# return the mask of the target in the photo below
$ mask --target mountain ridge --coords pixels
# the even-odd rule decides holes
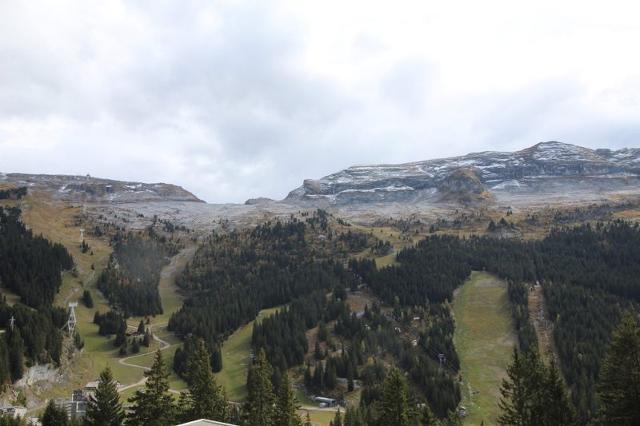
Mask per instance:
[[[0,173],[0,183],[10,184],[14,186],[25,186],[31,190],[39,190],[51,193],[56,199],[75,202],[118,203],[165,201],[173,201],[204,202],[190,192],[177,185],[162,183],[148,183],[125,181],[76,175],[33,174],[21,173]]]
[[[447,188],[455,187],[459,202],[465,203],[491,200],[490,195],[500,191],[515,192],[535,192],[555,185],[559,191],[564,184],[575,186],[595,184],[597,190],[606,190],[627,183],[631,179],[640,178],[640,149],[635,148],[611,149],[595,149],[549,140],[515,152],[486,151],[451,157],[398,164],[388,164],[353,166],[318,179],[306,179],[301,186],[291,191],[283,201],[293,203],[297,202],[335,204],[345,204],[375,202],[447,201],[452,199],[452,192]],[[469,173],[477,175],[481,188],[469,178]],[[466,182],[468,191],[460,191]],[[485,193],[482,197],[469,196],[475,194]],[[466,174],[459,174],[459,170],[469,170]],[[465,181],[456,183],[460,177]]]

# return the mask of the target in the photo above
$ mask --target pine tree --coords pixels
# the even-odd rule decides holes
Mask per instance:
[[[84,290],[82,298],[82,300],[85,306],[90,309],[93,308],[94,304],[91,294],[88,290]]]
[[[149,330],[147,329],[146,328],[142,342],[142,346],[143,345],[146,347],[150,347],[151,337]]]
[[[279,426],[302,426],[302,421],[297,413],[298,405],[294,394],[291,388],[288,374],[285,372],[282,378],[280,388],[278,393],[276,407],[275,424]]]
[[[146,330],[145,324],[143,320],[141,319],[138,326],[137,330],[137,334],[140,335],[144,334]]]
[[[186,399],[186,416],[191,420],[202,418],[214,420],[224,421],[228,419],[228,404],[224,397],[221,387],[217,385],[210,363],[210,356],[202,339],[196,339],[194,351],[187,361],[187,372],[188,376],[189,392]]]
[[[89,400],[85,420],[85,424],[89,426],[121,426],[124,422],[125,417],[122,405],[120,401],[116,383],[114,379],[110,368],[108,366],[100,375],[99,383],[96,392]]]
[[[66,410],[56,405],[53,400],[50,400],[40,420],[43,426],[67,426],[69,422]]]
[[[392,369],[387,378],[383,384],[381,406],[381,411],[380,424],[392,424],[398,426],[407,426],[410,424],[407,388],[407,382],[398,369]]]
[[[499,403],[502,413],[498,419],[498,423],[504,425],[541,426],[561,426],[574,424],[575,418],[574,410],[559,372],[553,363],[547,369],[541,361],[537,352],[533,350],[523,354],[514,349],[513,362],[507,369],[507,379],[503,380],[501,391],[502,398]]]
[[[600,405],[599,419],[602,424],[609,425],[635,425],[640,424],[640,332],[634,314],[628,313],[622,319],[617,328],[613,332],[609,348],[600,372],[600,377],[597,389]]]
[[[221,348],[217,345],[216,348],[215,346],[211,355],[211,363],[212,369],[214,373],[217,373],[221,371],[223,367],[223,362]]]
[[[540,403],[540,409],[541,415],[537,424],[551,426],[562,426],[575,424],[575,411],[570,399],[559,371],[553,361],[550,366],[546,368],[544,373],[543,385],[541,389],[542,397]]]
[[[129,401],[132,405],[130,414],[127,420],[127,425],[136,426],[168,426],[173,424],[176,411],[172,397],[168,392],[169,388],[168,377],[169,374],[164,363],[160,350],[157,350],[154,362],[150,370],[145,373],[146,380],[144,390],[138,390]]]
[[[499,424],[506,425],[529,425],[531,417],[531,406],[533,397],[528,381],[531,374],[530,365],[527,361],[526,356],[522,354],[514,347],[513,359],[512,363],[507,368],[507,378],[503,380],[500,391],[501,397],[499,403],[502,413],[497,419]]]
[[[11,375],[9,357],[9,350],[7,346],[7,343],[5,339],[0,337],[0,384],[7,383],[10,379]]]
[[[274,405],[275,399],[270,378],[272,373],[272,369],[267,360],[265,352],[261,349],[258,354],[248,373],[247,382],[247,389],[248,393],[247,400],[245,404],[245,426],[275,426],[275,414]]]
[[[11,381],[14,382],[22,378],[24,363],[24,344],[18,328],[17,327],[12,331],[10,332],[8,344],[9,350],[9,360]]]
[[[342,417],[340,409],[337,410],[335,415],[333,421],[330,421],[330,426],[343,426]]]
[[[140,343],[138,339],[134,338],[132,339],[131,348],[131,353],[136,354],[140,352]]]
[[[343,422],[344,426],[366,426],[362,412],[362,408],[347,407],[345,413]]]

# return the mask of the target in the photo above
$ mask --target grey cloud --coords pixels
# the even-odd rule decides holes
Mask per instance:
[[[589,102],[585,89],[569,77],[528,84],[500,93],[481,90],[444,97],[439,92],[440,71],[431,59],[413,54],[394,60],[379,77],[361,75],[365,85],[352,87],[321,74],[309,74],[299,63],[307,48],[305,25],[270,2],[153,1],[130,3],[87,3],[77,14],[70,12],[59,26],[33,14],[25,2],[6,2],[0,8],[0,171],[83,173],[123,179],[174,182],[213,202],[239,202],[257,196],[283,197],[305,178],[317,178],[353,164],[414,161],[487,149],[518,149],[546,138],[593,146],[634,145],[640,132],[636,114],[612,116]],[[360,34],[351,47],[352,62],[387,53],[390,48],[373,33]],[[116,8],[110,13],[99,14],[106,7]],[[614,97],[619,98],[625,87],[620,87]],[[210,14],[212,23],[201,23]]]

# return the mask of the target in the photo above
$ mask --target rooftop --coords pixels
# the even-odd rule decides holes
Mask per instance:
[[[205,419],[198,419],[200,420],[196,420],[189,422],[177,425],[178,426],[237,426],[231,424]]]

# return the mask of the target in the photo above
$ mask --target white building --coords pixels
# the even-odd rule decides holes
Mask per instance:
[[[200,420],[196,420],[189,422],[177,425],[178,426],[238,426],[226,423],[211,420],[203,419],[198,419]]]

